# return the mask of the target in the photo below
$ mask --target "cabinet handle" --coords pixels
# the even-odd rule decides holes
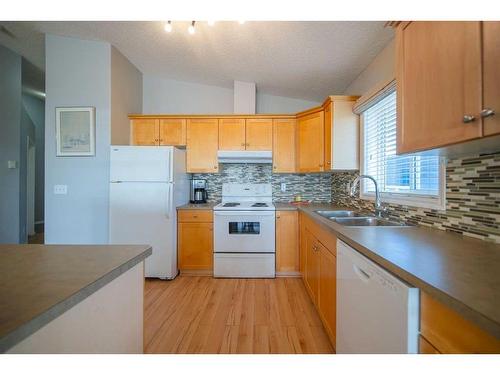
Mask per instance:
[[[495,111],[493,109],[489,108],[484,108],[480,113],[481,117],[483,118],[490,117],[494,115],[495,115]]]
[[[193,215],[193,218],[197,218],[198,216],[197,215]]]
[[[475,116],[471,115],[464,115],[463,118],[463,123],[470,123],[475,121],[476,120]]]
[[[212,167],[216,170],[217,168],[217,166]]]
[[[273,166],[273,169],[277,169],[277,166]]]

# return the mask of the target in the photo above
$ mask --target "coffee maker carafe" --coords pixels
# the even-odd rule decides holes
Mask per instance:
[[[193,203],[197,204],[202,203],[206,203],[208,198],[208,194],[206,188],[206,180],[200,179],[192,179],[191,181],[190,192],[190,202]]]

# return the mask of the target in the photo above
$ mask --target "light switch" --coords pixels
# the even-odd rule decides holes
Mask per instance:
[[[287,184],[283,182],[280,184],[281,193],[282,192],[286,192],[287,188]]]
[[[57,195],[66,195],[67,193],[67,185],[54,185],[54,194]]]
[[[9,169],[16,169],[17,167],[17,161],[15,160],[9,160],[7,163],[8,170]]]

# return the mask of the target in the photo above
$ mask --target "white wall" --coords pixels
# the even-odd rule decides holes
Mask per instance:
[[[20,148],[21,126],[21,56],[0,45],[0,110],[2,114],[0,118],[0,243],[18,243],[20,239],[20,218],[19,214],[20,200]],[[7,169],[7,160],[15,160],[18,164],[17,169]]]
[[[161,78],[151,75],[143,75],[143,113],[148,114],[216,114],[233,113],[233,105],[234,101],[233,88],[228,88],[174,80]],[[319,103],[305,100],[271,95],[260,93],[257,87],[256,108],[256,113],[294,113],[319,105]]]
[[[148,114],[170,113],[195,114],[206,114],[229,113],[233,113],[233,92],[232,88],[226,88],[160,78],[150,75],[145,74],[143,77],[143,113]]]
[[[363,95],[381,83],[395,78],[395,43],[394,38],[376,57],[370,64],[347,88],[344,93],[347,95]]]
[[[130,113],[142,113],[143,88],[142,73],[124,56],[114,47],[111,47],[111,141],[113,145],[126,145],[130,143],[130,123],[127,115]]]
[[[46,35],[45,41],[46,69],[45,148],[45,243],[76,243],[99,244],[108,243],[109,159],[111,91],[111,47],[108,43],[82,40],[51,35]],[[91,106],[96,108],[96,155],[92,157],[56,157],[55,126],[55,108],[65,106]],[[63,184],[68,186],[68,195],[53,195],[53,189],[55,184]]]
[[[261,113],[266,114],[266,113],[275,114],[294,114],[310,108],[315,107],[322,103],[317,102],[287,97],[277,96],[261,93],[257,92],[257,113]]]

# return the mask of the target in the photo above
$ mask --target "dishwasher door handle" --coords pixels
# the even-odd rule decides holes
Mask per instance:
[[[353,269],[356,274],[359,278],[365,282],[367,282],[370,280],[371,276],[371,275],[359,267],[355,264],[353,264]]]

